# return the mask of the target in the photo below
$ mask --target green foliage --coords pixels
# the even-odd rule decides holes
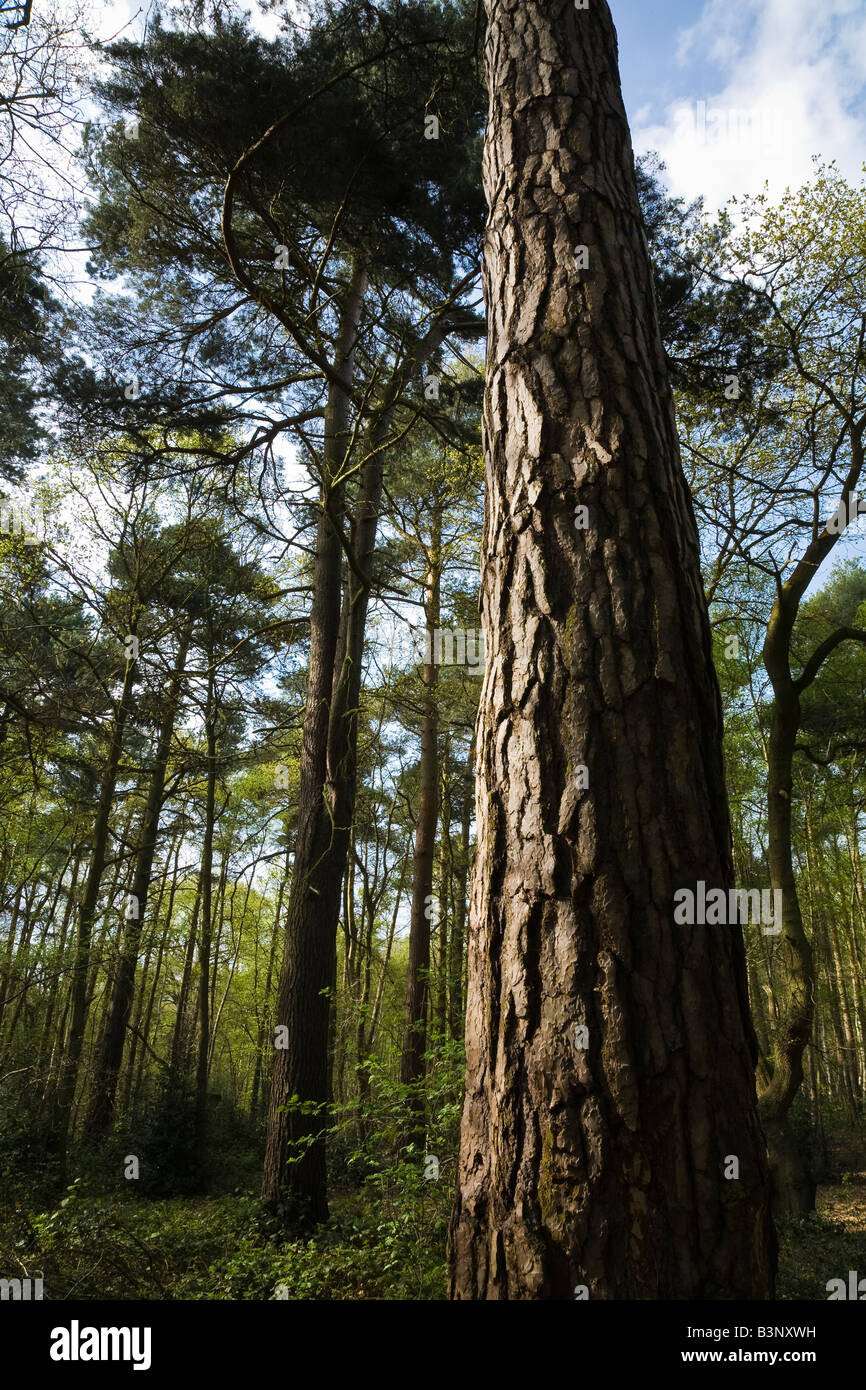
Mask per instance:
[[[240,1190],[211,1199],[148,1200],[146,1194],[181,1185],[181,1173],[169,1169],[180,1153],[155,1147],[156,1132],[136,1138],[145,1155],[140,1183],[119,1180],[124,1147],[134,1145],[131,1137],[115,1136],[110,1152],[96,1162],[82,1150],[77,1157],[88,1176],[76,1178],[60,1201],[47,1210],[28,1211],[26,1198],[7,1208],[0,1224],[0,1259],[9,1270],[23,1266],[44,1276],[47,1297],[214,1299],[441,1299],[446,1295],[445,1244],[453,1194],[462,1074],[461,1048],[450,1043],[431,1048],[427,1104],[428,1130],[426,1153],[438,1157],[438,1178],[425,1177],[424,1155],[404,1140],[411,1089],[390,1078],[384,1068],[371,1061],[369,1099],[349,1109],[330,1129],[337,1186],[331,1220],[307,1239],[287,1239],[282,1225],[250,1194]],[[232,1117],[211,1124],[213,1152],[223,1155],[218,1171],[225,1183],[237,1175],[225,1150],[241,1143]],[[183,1101],[162,1112],[163,1123],[187,1124]],[[107,1196],[97,1190],[107,1183],[124,1196]],[[247,1147],[248,1157],[261,1158]]]
[[[154,1203],[130,1197],[123,1201],[88,1195],[85,1182],[79,1179],[69,1187],[66,1195],[53,1210],[19,1215],[17,1222],[0,1230],[0,1255],[7,1270],[22,1266],[43,1274],[46,1298],[114,1299],[212,1297],[208,1268],[227,1257],[249,1234],[254,1203],[240,1196],[212,1201],[187,1202],[181,1199]]]

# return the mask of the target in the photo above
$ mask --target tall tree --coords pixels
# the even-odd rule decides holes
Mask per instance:
[[[328,1217],[323,1144],[312,1142],[324,1127],[321,1107],[327,1102],[329,997],[333,978],[331,945],[313,919],[312,901],[324,888],[332,826],[324,798],[330,706],[340,625],[342,556],[339,529],[344,491],[339,477],[347,445],[349,398],[367,273],[356,263],[341,306],[341,330],[334,361],[335,373],[343,385],[331,384],[325,430],[320,524],[318,529],[310,635],[310,654],[304,727],[294,872],[287,910],[284,951],[276,1018],[286,1030],[286,1046],[276,1050],[272,1078],[262,1192],[265,1199],[275,1203],[284,1192],[286,1160],[291,1143],[300,1145],[298,1170],[289,1185],[300,1215],[317,1222]],[[305,1109],[293,1108],[296,1095],[306,1102]]]
[[[130,894],[127,901],[126,922],[106,1019],[99,1047],[87,1120],[88,1138],[101,1137],[109,1127],[114,1112],[116,1091],[132,1004],[141,933],[146,910],[164,800],[171,744],[180,704],[184,669],[188,652],[192,623],[188,618],[179,635],[167,697],[159,724],[153,767],[148,778]]]
[[[773,1280],[767,1170],[753,1079],[756,1046],[749,1015],[743,942],[739,927],[678,926],[674,920],[675,893],[703,882],[727,893],[733,878],[721,741],[721,715],[691,502],[685,486],[619,78],[616,36],[608,5],[487,0],[486,67],[490,104],[483,173],[489,209],[485,256],[489,351],[485,414],[487,506],[482,562],[482,612],[488,664],[479,720],[478,850],[472,886],[466,1082],[457,1201],[451,1232],[452,1295],[461,1298],[617,1298],[768,1298]]]
[[[401,1080],[408,1085],[416,1084],[424,1077],[429,995],[431,914],[435,847],[439,798],[439,769],[437,688],[439,655],[435,648],[440,626],[440,603],[442,572],[442,495],[439,487],[431,500],[432,518],[424,590],[424,608],[425,656],[423,670],[423,702],[420,733],[419,804],[414,849],[405,1025],[401,1065]],[[418,1143],[423,1144],[423,1101],[417,1094],[412,1099],[413,1122],[412,1129]]]

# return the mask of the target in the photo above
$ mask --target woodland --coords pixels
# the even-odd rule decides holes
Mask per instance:
[[[866,190],[818,150],[804,185],[711,208],[672,197],[658,157],[634,158],[618,80],[615,1],[277,0],[250,13],[228,0],[182,0],[151,11],[146,26],[97,42],[84,9],[37,0],[0,18],[0,1279],[43,1277],[47,1299],[827,1299],[828,1282],[866,1268],[866,501]],[[738,920],[674,917],[675,894],[714,888],[754,908]]]

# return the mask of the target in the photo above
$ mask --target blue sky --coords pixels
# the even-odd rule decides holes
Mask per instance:
[[[620,38],[620,59],[624,94],[636,151],[657,148],[665,159],[674,191],[690,196],[704,194],[710,205],[718,205],[732,195],[760,189],[766,180],[775,194],[808,178],[813,154],[836,160],[848,179],[859,180],[866,155],[866,0],[637,0],[609,0]]]
[[[666,102],[690,94],[690,83],[707,86],[711,79],[714,67],[697,56],[688,70],[671,62],[677,34],[694,23],[702,7],[693,0],[664,0],[656,5],[644,0],[610,0],[619,38],[621,75],[629,115],[647,104],[655,104],[660,114]]]

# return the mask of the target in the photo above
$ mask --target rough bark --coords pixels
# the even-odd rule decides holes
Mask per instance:
[[[673,895],[700,882],[727,890],[733,877],[723,766],[720,704],[700,575],[696,527],[682,469],[618,75],[615,31],[604,0],[578,11],[571,0],[487,0],[486,60],[490,105],[483,171],[489,210],[485,255],[488,343],[485,424],[487,499],[482,558],[482,607],[487,665],[478,724],[477,852],[471,893],[466,1092],[451,1243],[452,1295],[458,1298],[567,1299],[579,1288],[597,1299],[767,1298],[772,1290],[772,1237],[764,1145],[757,1114],[743,942],[739,927],[676,925]],[[739,1180],[723,1177],[728,1155],[739,1159]]]

